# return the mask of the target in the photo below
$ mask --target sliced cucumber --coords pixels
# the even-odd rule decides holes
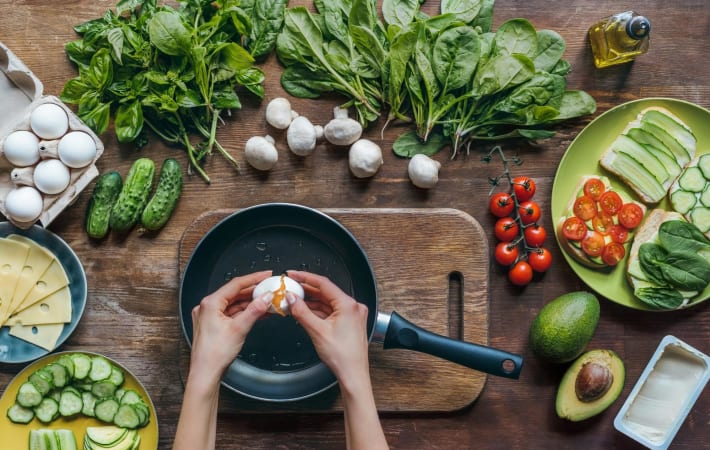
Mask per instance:
[[[694,155],[697,140],[691,131],[683,124],[677,121],[669,115],[657,110],[648,110],[641,120],[658,125],[665,130],[679,142],[684,147],[691,157]]]
[[[704,206],[709,207],[710,207],[710,183],[707,183],[705,188],[700,196],[700,201]]]
[[[69,375],[67,370],[65,366],[61,364],[55,363],[51,363],[46,366],[46,368],[52,375],[53,384],[55,388],[62,388],[68,383],[69,379]]]
[[[29,450],[77,450],[76,438],[71,430],[63,429],[35,429],[30,431],[29,438]]]
[[[56,419],[59,415],[59,403],[52,398],[48,397],[44,397],[39,405],[34,408],[34,412],[38,420],[44,423],[49,423]]]
[[[74,362],[73,362],[70,354],[63,354],[57,359],[56,363],[63,365],[67,370],[68,377],[71,379],[74,378]]]
[[[94,412],[95,412],[95,417],[100,420],[107,423],[111,423],[117,412],[119,408],[119,403],[115,398],[109,397],[97,401]]]
[[[35,384],[28,381],[22,384],[19,389],[16,398],[16,402],[21,406],[28,408],[34,407],[40,404],[43,398],[43,394],[39,391]]]
[[[30,408],[24,407],[17,403],[15,403],[8,409],[7,414],[8,419],[14,423],[22,424],[26,424],[30,422],[34,419],[34,411]]]
[[[31,374],[28,381],[33,384],[42,395],[46,395],[48,393],[54,388],[53,381],[53,377],[51,373],[45,369],[41,368]]]
[[[702,172],[704,177],[708,180],[710,180],[710,154],[705,154],[701,156],[700,155],[698,162],[698,166]]]
[[[62,417],[70,417],[80,413],[83,408],[83,403],[82,396],[78,390],[72,387],[67,387],[62,390],[59,403],[59,412]]]
[[[117,389],[117,385],[113,384],[110,380],[104,380],[93,384],[91,391],[93,395],[100,399],[102,398],[115,396],[114,395]]]
[[[80,353],[76,353],[71,355],[72,362],[74,363],[74,380],[84,380],[88,375],[91,368],[91,358],[87,355]]]
[[[615,153],[613,159],[609,162],[612,168],[625,178],[629,184],[633,186],[637,191],[645,193],[654,204],[660,201],[666,194],[666,190],[646,168],[633,158],[624,153]]]
[[[124,381],[124,375],[122,371],[117,367],[116,366],[112,366],[111,373],[109,377],[108,381],[113,384],[117,387],[122,385]]]
[[[640,127],[644,130],[650,133],[664,144],[673,154],[681,166],[685,166],[691,159],[691,154],[672,136],[663,128],[653,123],[642,121]]]
[[[658,183],[662,184],[669,179],[669,174],[665,167],[654,154],[638,143],[627,135],[619,135],[611,145],[611,147],[614,151],[624,153],[631,157],[644,167],[649,172],[655,177]]]
[[[706,180],[703,175],[700,169],[696,166],[688,166],[684,171],[678,179],[679,185],[681,189],[692,192],[698,192],[702,191],[706,184]]]
[[[710,230],[710,208],[704,207],[697,207],[690,212],[690,216],[689,218],[692,223],[696,225],[701,232],[706,233]]]
[[[670,199],[672,208],[676,211],[684,215],[688,213],[695,205],[697,200],[695,193],[690,192],[682,190],[677,190],[671,194]]]
[[[649,131],[640,126],[632,128],[627,131],[627,135],[635,141],[643,145],[647,145],[655,148],[665,153],[670,157],[674,158],[675,156],[671,150],[659,139]]]
[[[670,181],[675,180],[682,171],[682,167],[678,163],[675,157],[669,155],[656,147],[649,145],[643,144],[644,148],[655,156],[663,165],[668,173],[669,179]]]
[[[91,392],[86,391],[82,393],[82,414],[89,417],[95,417],[95,406],[97,399]]]
[[[135,408],[131,405],[124,404],[120,405],[113,419],[113,422],[116,426],[124,428],[133,429],[137,428],[141,423],[141,418],[138,414]]]
[[[85,436],[95,444],[105,447],[110,447],[116,443],[122,441],[130,431],[128,430],[112,426],[105,426],[103,427],[87,427]]]
[[[112,369],[112,365],[106,358],[99,356],[95,356],[91,358],[91,369],[89,373],[89,377],[91,381],[95,382],[105,380],[109,378],[111,374]]]

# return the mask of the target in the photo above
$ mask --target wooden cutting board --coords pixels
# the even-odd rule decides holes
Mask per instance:
[[[408,320],[432,332],[483,345],[488,345],[488,291],[489,267],[487,239],[480,224],[468,214],[456,209],[323,209],[322,211],[339,221],[356,237],[368,256],[376,276],[380,312],[395,311]],[[466,407],[478,397],[486,381],[486,374],[431,356],[413,351],[396,349],[382,350],[382,344],[370,343],[371,378],[379,411],[437,412],[453,411]],[[222,412],[322,412],[343,410],[337,388],[333,388],[315,397],[297,402],[269,403],[246,398],[224,389],[219,407]],[[199,241],[212,227],[235,210],[217,210],[200,215],[186,230],[180,242],[178,257],[181,278],[189,257]],[[189,365],[189,346],[185,343],[180,347],[181,373],[184,381]]]

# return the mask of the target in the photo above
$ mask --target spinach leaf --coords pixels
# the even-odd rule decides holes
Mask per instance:
[[[666,310],[673,310],[682,306],[685,300],[681,294],[677,290],[665,288],[640,288],[635,291],[635,296],[650,306],[654,308]]]
[[[423,154],[430,156],[436,153],[442,148],[447,145],[447,140],[442,133],[430,133],[429,138],[425,141],[421,140],[414,129],[404,133],[397,138],[393,144],[393,150],[396,155],[403,157],[410,158],[417,154]]]
[[[438,81],[443,87],[443,91],[447,92],[461,88],[469,82],[476,68],[480,55],[480,44],[477,33],[473,28],[466,26],[461,26],[448,29],[438,35],[432,51],[432,60],[434,73]]]
[[[277,37],[283,25],[284,13],[289,0],[255,0],[251,9],[251,13],[249,16],[251,20],[251,28],[246,45],[249,49],[251,55],[255,58],[261,58],[266,56],[271,53],[275,46]]]
[[[442,0],[441,5],[441,14],[451,13],[455,14],[459,19],[465,23],[470,23],[477,17],[482,7],[482,0]]]
[[[661,246],[653,243],[644,243],[639,248],[639,261],[642,271],[648,276],[649,280],[656,284],[663,286],[667,285],[663,272],[660,267],[664,264],[668,256],[668,251]]]
[[[420,0],[384,0],[382,4],[382,13],[386,23],[392,25],[392,24],[397,25],[401,28],[407,27],[413,20],[419,10],[420,4]]]
[[[658,238],[661,244],[668,249],[673,249],[677,251],[697,252],[703,249],[710,249],[710,241],[694,224],[680,220],[674,220],[663,222],[659,228]]]
[[[519,54],[524,55],[530,58],[534,58],[538,54],[537,32],[530,22],[524,19],[512,19],[503,23],[495,33],[494,42],[494,51],[499,55],[508,55]]]
[[[492,27],[494,6],[495,0],[481,0],[481,7],[477,16],[470,24],[470,25],[480,29],[482,32],[487,33],[491,31]]]
[[[557,123],[566,120],[594,113],[596,109],[596,102],[588,93],[578,90],[566,90],[562,96],[560,103],[558,107],[559,113],[551,123]]]
[[[538,71],[551,72],[559,62],[566,49],[566,43],[557,32],[550,30],[539,30],[537,33],[537,50],[533,56],[533,60]]]
[[[695,290],[700,291],[706,288],[710,283],[710,264],[702,257],[695,253],[686,252],[672,251],[660,266],[664,279],[671,285],[681,290]]]
[[[478,70],[476,72],[473,82],[473,89],[475,94],[480,96],[496,94],[508,88],[516,86],[530,79],[535,73],[535,67],[533,62],[526,56],[519,54],[513,54],[509,55],[498,55],[494,57]]]

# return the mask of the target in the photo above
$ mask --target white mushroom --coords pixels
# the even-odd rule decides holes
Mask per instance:
[[[439,162],[423,154],[418,154],[412,157],[408,165],[408,174],[410,179],[415,186],[425,189],[433,188],[438,183],[438,172],[441,166]]]
[[[245,143],[245,156],[248,163],[256,169],[259,170],[266,171],[272,169],[278,161],[278,152],[274,144],[274,139],[270,136],[263,137],[259,136],[253,136]]]
[[[272,127],[279,129],[284,129],[288,128],[294,118],[299,114],[292,110],[290,102],[286,98],[278,97],[270,101],[266,109],[266,120]]]
[[[382,152],[380,146],[373,142],[367,139],[360,139],[351,146],[349,152],[349,166],[353,175],[358,178],[366,178],[375,175],[383,163]]]
[[[292,121],[287,131],[287,142],[290,150],[294,153],[300,156],[309,156],[314,150],[316,145],[317,135],[317,131],[313,124],[305,116],[299,116]]]
[[[348,110],[337,106],[334,110],[334,118],[324,128],[324,136],[327,141],[335,145],[344,146],[351,145],[361,137],[363,129],[359,122],[353,119],[348,117]]]

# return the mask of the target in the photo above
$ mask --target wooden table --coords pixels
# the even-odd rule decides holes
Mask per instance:
[[[89,285],[88,305],[81,323],[62,349],[78,349],[101,352],[125,365],[143,382],[155,402],[160,422],[160,449],[171,446],[183,393],[178,350],[184,343],[178,316],[178,243],[184,231],[199,214],[221,208],[241,208],[264,202],[287,201],[319,208],[457,208],[481,222],[491,243],[493,219],[487,210],[488,177],[498,175],[497,166],[482,163],[479,156],[490,146],[477,146],[471,155],[450,160],[448,150],[435,155],[443,164],[439,186],[427,192],[414,188],[406,178],[406,163],[388,151],[400,128],[390,128],[381,141],[386,163],[372,180],[357,180],[349,175],[345,155],[326,147],[304,161],[283,151],[277,169],[264,176],[244,165],[239,175],[218,156],[206,165],[213,182],[209,186],[195,176],[187,179],[178,209],[166,228],[156,235],[129,234],[125,239],[113,236],[100,243],[90,241],[82,228],[88,195],[87,191],[49,227],[71,245],[85,266]],[[635,444],[613,429],[612,420],[662,337],[670,333],[706,352],[710,351],[710,318],[707,303],[688,310],[663,314],[639,312],[602,299],[601,320],[590,347],[614,349],[625,360],[628,379],[621,398],[600,416],[581,423],[569,423],[556,418],[553,401],[563,368],[541,364],[531,353],[526,340],[530,322],[542,305],[560,294],[585,288],[549,237],[555,263],[549,272],[523,289],[512,287],[500,266],[490,262],[489,345],[525,355],[526,361],[520,381],[489,377],[479,399],[460,412],[423,414],[391,413],[381,414],[385,432],[391,448],[516,448],[636,448]],[[559,161],[572,140],[593,118],[619,103],[645,97],[674,97],[710,107],[710,64],[707,53],[710,12],[704,0],[626,2],[624,6],[647,15],[653,23],[651,51],[632,64],[599,71],[593,67],[586,30],[594,20],[623,7],[611,0],[496,1],[494,28],[508,18],[526,17],[538,28],[555,29],[567,42],[566,58],[573,64],[567,85],[588,91],[599,102],[596,114],[559,126],[556,137],[536,143],[506,142],[505,152],[520,154],[525,163],[514,171],[534,177],[539,188],[536,196],[545,212],[542,222],[551,231],[550,200],[553,178]],[[73,0],[54,5],[41,1],[0,0],[0,39],[19,56],[44,83],[45,94],[58,95],[66,81],[77,74],[63,51],[63,44],[76,38],[71,26],[102,15],[115,1]],[[341,414],[220,414],[217,448],[344,448],[344,434]],[[262,105],[249,102],[220,128],[219,139],[240,160],[244,142],[252,135],[266,134]],[[101,171],[116,169],[124,174],[139,155],[161,160],[170,154],[186,164],[185,154],[154,141],[140,152],[118,144],[112,132],[102,135],[106,150],[98,165]],[[710,395],[703,393],[678,434],[672,448],[703,448],[710,437]],[[336,99],[316,101],[292,100],[296,109],[318,123],[326,123]],[[283,94],[279,81],[280,66],[273,57],[265,63],[267,100]],[[1,365],[0,392],[22,367]],[[366,134],[379,140],[377,125]],[[435,11],[438,2],[427,2],[426,11]]]

